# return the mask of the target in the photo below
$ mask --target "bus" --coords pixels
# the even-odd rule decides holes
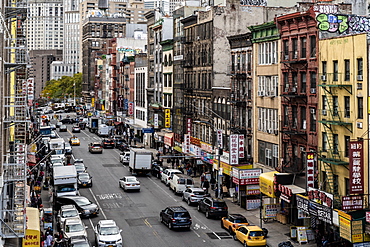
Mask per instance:
[[[50,137],[51,135],[51,130],[52,132],[51,126],[40,126],[39,128],[39,132],[42,136],[43,137]]]
[[[25,236],[22,241],[22,247],[40,247],[40,218],[40,214],[38,208],[26,207],[26,214],[27,218]]]

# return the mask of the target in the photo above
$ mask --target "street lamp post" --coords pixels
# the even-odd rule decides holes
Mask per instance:
[[[221,180],[222,176],[221,159],[221,154],[222,150],[220,146],[218,148],[218,167],[217,184],[217,188],[218,192],[217,194],[218,196],[216,197],[221,198],[221,191],[224,191],[222,190],[221,189]]]
[[[74,101],[74,106],[76,106],[76,102],[75,93],[75,81],[73,85],[74,87],[74,100],[73,103]]]

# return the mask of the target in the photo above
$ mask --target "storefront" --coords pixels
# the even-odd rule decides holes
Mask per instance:
[[[232,181],[235,186],[235,191],[237,203],[243,208],[250,210],[255,209],[260,207],[261,203],[260,191],[259,182],[259,178],[262,172],[262,169],[244,169],[232,167]]]
[[[296,185],[287,185],[277,184],[277,190],[276,194],[279,196],[280,200],[280,210],[277,215],[277,221],[282,223],[284,224],[291,223],[294,225],[300,226],[304,224],[302,220],[298,218],[298,214],[296,198],[295,194],[302,194],[306,193],[306,190]]]
[[[259,177],[259,187],[261,193],[262,203],[261,201],[262,206],[260,214],[262,215],[262,219],[265,220],[276,219],[277,215],[277,213],[280,209],[278,202],[277,196],[275,194],[275,174],[279,174],[278,173],[277,171],[272,171],[270,172],[262,173]]]

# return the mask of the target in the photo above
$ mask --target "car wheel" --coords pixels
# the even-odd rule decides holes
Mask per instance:
[[[236,234],[235,235],[234,233],[233,238],[236,242],[238,240],[236,236]]]
[[[221,221],[221,228],[224,229],[225,228],[222,220]]]
[[[206,218],[210,218],[209,211],[205,211],[207,212],[205,214]]]
[[[230,226],[229,231],[230,235],[234,235],[235,234]]]
[[[172,231],[173,227],[172,223],[169,223],[168,225],[169,229],[171,229]]]
[[[244,242],[243,246],[246,247],[248,247],[247,242]]]
[[[186,201],[185,196],[184,198],[184,194],[182,197],[182,201]]]
[[[191,203],[191,200],[189,199],[188,198],[187,203],[190,207]]]
[[[165,223],[163,221],[163,217],[161,215],[160,218],[160,222],[163,223]]]
[[[201,208],[199,204],[198,206],[197,209],[200,213],[201,212]]]
[[[119,187],[122,188],[121,183],[119,183]]]

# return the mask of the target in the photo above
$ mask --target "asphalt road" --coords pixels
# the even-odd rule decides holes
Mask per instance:
[[[79,133],[73,133],[81,140],[81,146],[73,146],[73,155],[75,159],[83,159],[88,171],[93,178],[93,188],[81,188],[79,193],[99,205],[101,210],[99,216],[89,219],[83,219],[88,231],[89,240],[95,245],[94,231],[93,230],[98,221],[104,219],[112,219],[116,221],[120,229],[122,229],[123,246],[138,247],[144,246],[183,247],[232,246],[242,246],[239,242],[234,241],[230,235],[220,227],[220,220],[216,219],[206,219],[204,214],[198,212],[196,206],[189,206],[184,202],[182,202],[181,197],[176,195],[155,177],[139,177],[141,184],[141,192],[124,192],[118,185],[118,179],[126,175],[131,175],[127,167],[122,165],[119,161],[119,150],[115,149],[104,149],[102,154],[90,154],[87,147],[89,142],[101,140],[96,134],[90,133],[87,128]],[[188,209],[192,217],[193,223],[190,231],[184,230],[170,230],[159,221],[159,212],[167,206],[172,206],[174,205],[181,205]],[[59,135],[67,141],[72,134],[71,131],[72,125],[67,125],[68,132],[58,132]]]

